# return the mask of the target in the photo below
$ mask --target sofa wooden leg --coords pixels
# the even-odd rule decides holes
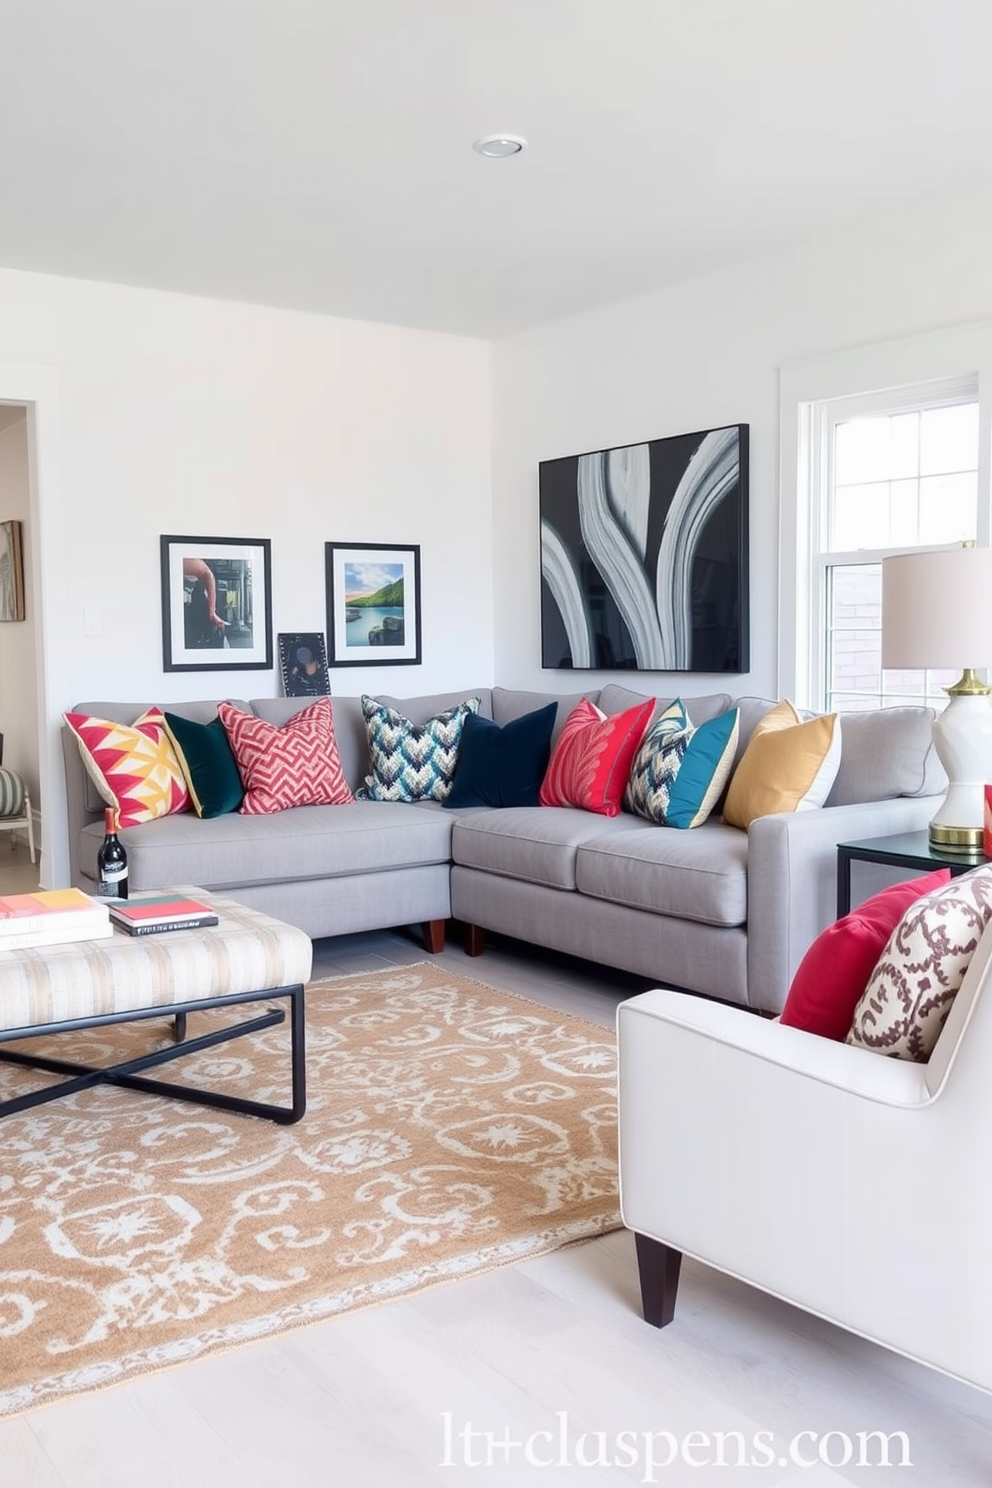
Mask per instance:
[[[673,1320],[678,1286],[682,1253],[645,1235],[634,1232],[642,1300],[643,1315],[646,1321],[656,1327],[664,1327]]]
[[[485,943],[485,932],[482,927],[475,925],[466,925],[464,948],[467,955],[477,957],[483,954]]]
[[[445,920],[439,919],[423,922],[423,930],[425,949],[432,954],[440,954],[445,948]]]

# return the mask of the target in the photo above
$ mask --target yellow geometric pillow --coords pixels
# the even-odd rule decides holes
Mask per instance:
[[[189,794],[180,764],[165,728],[161,709],[154,707],[147,710],[130,726],[78,713],[64,713],[63,718],[76,737],[84,765],[102,799],[119,811],[119,827],[123,828],[189,809]]]
[[[778,704],[758,723],[731,781],[723,813],[724,822],[746,830],[754,819],[770,814],[817,808],[824,804],[838,772],[841,758],[841,728],[838,714],[822,715],[804,723],[791,702],[787,700]]]

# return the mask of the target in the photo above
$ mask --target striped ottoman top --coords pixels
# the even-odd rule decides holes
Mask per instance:
[[[312,969],[312,942],[303,931],[243,905],[192,886],[177,886],[177,890],[209,906],[220,918],[216,926],[135,937],[116,930],[111,938],[0,952],[0,1032],[8,1033],[41,1025],[134,1011],[307,983]]]

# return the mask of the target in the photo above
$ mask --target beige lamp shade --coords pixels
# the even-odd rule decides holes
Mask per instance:
[[[890,669],[975,669],[992,665],[992,548],[961,548],[951,550],[915,553],[884,558],[882,568],[882,667]]]
[[[901,555],[883,559],[882,608],[882,666],[891,669],[960,669],[964,675],[949,689],[949,703],[933,724],[935,750],[948,778],[948,791],[929,825],[930,845],[946,854],[979,854],[983,841],[985,785],[992,783],[992,711],[988,686],[974,676],[974,671],[992,664],[992,548],[960,548],[952,550]]]

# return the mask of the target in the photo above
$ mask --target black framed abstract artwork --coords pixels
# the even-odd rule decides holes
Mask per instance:
[[[271,540],[165,535],[160,538],[163,630],[163,667],[164,671],[257,670],[272,669]]]
[[[740,673],[749,670],[748,517],[748,425],[742,424],[540,462],[542,667],[549,668]]]

